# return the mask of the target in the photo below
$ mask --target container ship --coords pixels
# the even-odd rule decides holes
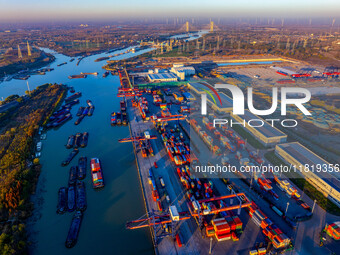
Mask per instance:
[[[111,116],[111,120],[109,121],[111,121],[111,125],[113,126],[117,124],[117,116],[115,112],[112,112]]]
[[[102,172],[100,161],[98,158],[92,158],[91,161],[91,172],[92,176],[93,186],[95,189],[102,188],[104,187],[103,173]]]

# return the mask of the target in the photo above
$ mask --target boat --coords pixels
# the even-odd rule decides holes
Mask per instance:
[[[66,212],[67,210],[67,189],[65,187],[61,187],[58,192],[58,197],[57,212],[58,214],[62,214]]]
[[[117,119],[116,112],[112,112],[111,114],[111,118],[110,122],[111,120],[111,125],[113,126],[117,124]]]
[[[75,137],[75,141],[74,146],[76,148],[80,147],[82,142],[82,138],[83,134],[81,133],[77,133]]]
[[[70,79],[74,79],[85,78],[88,76],[84,74],[80,74],[78,75],[71,75],[67,77]]]
[[[41,135],[40,138],[41,140],[45,140],[47,136],[47,134],[45,133]]]
[[[98,74],[98,72],[81,72],[82,75],[93,75],[97,76]]]
[[[88,116],[92,116],[94,111],[94,106],[90,106],[88,113]]]
[[[85,179],[86,175],[87,165],[87,157],[80,157],[78,161],[78,180],[80,180]]]
[[[126,112],[123,112],[122,115],[122,123],[123,125],[127,125],[128,121]]]
[[[104,60],[108,60],[110,58],[108,57],[101,57],[93,61],[95,62],[99,62]]]
[[[61,116],[63,116],[70,112],[70,109],[68,108],[63,108],[53,113],[51,117],[50,116],[49,121],[53,121],[58,119]]]
[[[42,147],[42,142],[38,142],[36,146],[36,149],[39,153],[41,151]]]
[[[109,71],[107,71],[103,73],[103,78],[107,77],[109,75]]]
[[[121,116],[122,116],[121,112],[117,112],[116,115],[117,121],[117,125],[121,125],[122,123]]]
[[[83,115],[81,115],[76,121],[74,124],[76,125],[80,124],[80,123],[83,119],[85,116]]]
[[[121,112],[125,112],[126,110],[126,104],[124,100],[121,100],[120,103]]]
[[[52,126],[52,127],[56,127],[60,126],[66,122],[68,120],[72,118],[72,117],[71,113],[69,113],[67,114],[58,120],[53,123]]]
[[[75,209],[76,204],[75,203],[75,187],[73,186],[69,186],[67,192],[67,209],[69,212],[73,212]]]
[[[72,62],[76,59],[73,58],[69,60],[71,61],[69,62]]]
[[[83,94],[80,92],[76,92],[78,93],[75,93],[72,95],[66,98],[65,97],[65,101],[66,103],[70,102],[75,99],[81,96]]]
[[[75,92],[74,87],[70,87],[70,92],[73,93]]]
[[[74,247],[77,242],[78,237],[81,224],[83,215],[81,211],[77,211],[73,217],[72,220],[70,228],[68,232],[67,238],[65,242],[65,246],[68,248],[70,248]]]
[[[91,100],[88,100],[86,101],[89,107],[92,107],[93,105]]]
[[[82,115],[84,115],[84,116],[88,114],[89,110],[89,107],[85,107],[83,112]]]
[[[72,166],[70,169],[69,174],[69,178],[68,185],[70,186],[75,185],[78,178],[78,166]]]
[[[30,76],[31,75],[26,75],[24,76],[15,76],[12,78],[19,80],[27,80]]]
[[[36,159],[37,158],[41,157],[41,152],[36,152],[35,155]]]
[[[78,211],[82,211],[82,212],[86,210],[87,206],[86,197],[86,190],[84,182],[78,180],[76,183],[76,210]]]
[[[81,116],[83,112],[85,107],[81,106],[80,106],[77,112],[77,116]]]
[[[62,166],[67,166],[72,160],[79,152],[79,151],[76,147],[75,150],[74,148],[72,152],[71,152],[66,160],[62,162]]]
[[[74,99],[76,100],[71,101],[66,104],[61,107],[63,108],[70,108],[74,105],[79,103],[80,102],[79,99]]]
[[[64,62],[57,65],[59,67],[63,65],[67,64],[67,62]]]
[[[75,136],[74,135],[70,135],[68,139],[68,141],[66,145],[67,150],[68,149],[73,148],[75,141]]]
[[[80,145],[80,147],[86,147],[88,142],[88,136],[89,136],[88,132],[84,132],[82,135],[82,139]]]
[[[104,186],[103,174],[102,171],[100,161],[98,158],[92,158],[91,161],[91,171],[93,186],[94,189],[103,188]]]

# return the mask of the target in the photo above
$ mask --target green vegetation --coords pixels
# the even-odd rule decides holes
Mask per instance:
[[[30,196],[35,190],[35,186],[38,179],[41,167],[38,160],[32,160],[31,156],[34,146],[34,136],[37,132],[39,128],[47,119],[61,101],[66,93],[67,89],[64,85],[55,85],[47,84],[37,88],[33,91],[27,100],[20,104],[14,112],[8,116],[3,124],[3,130],[0,136],[0,233],[0,255],[15,254],[27,254],[27,249],[24,219],[30,216],[32,205],[30,202]]]
[[[247,142],[255,148],[260,149],[265,149],[265,146],[262,144],[248,132],[243,128],[239,126],[233,126],[233,130],[235,130],[243,139],[247,140]]]
[[[294,172],[285,173],[285,175],[299,188],[308,196],[312,199],[316,199],[319,206],[325,210],[329,213],[339,216],[340,214],[340,208],[338,207],[331,201],[327,198],[312,185],[299,175],[298,173]],[[274,165],[280,165],[287,166],[287,164],[282,160],[278,157],[276,156],[274,151],[273,151],[265,153],[265,158],[269,161]]]

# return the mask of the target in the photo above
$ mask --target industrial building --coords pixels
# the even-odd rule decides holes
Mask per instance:
[[[191,66],[189,66],[177,65],[179,64],[175,65],[170,69],[170,73],[171,72],[177,75],[177,77],[181,80],[185,80],[186,77],[190,76],[195,74],[195,68]]]
[[[296,166],[298,172],[311,184],[326,197],[327,197],[339,207],[340,207],[340,182],[338,178],[331,174],[332,170],[330,166],[332,165],[299,143],[297,142],[291,142],[293,143],[288,143],[276,145],[275,151],[276,155],[282,159],[289,164]],[[322,166],[327,168],[325,172],[323,171],[317,172],[317,166]],[[307,164],[310,171],[304,171],[304,168]],[[299,171],[299,167],[302,167],[301,171]],[[315,169],[314,173],[311,169]]]
[[[240,123],[244,123],[245,121],[245,128],[260,142],[266,147],[269,147],[274,146],[279,143],[282,143],[287,141],[287,135],[278,129],[269,124],[269,123],[258,116],[253,114],[249,110],[245,110],[245,114],[243,115],[237,115],[231,114],[231,117],[235,120]],[[254,120],[254,119],[258,120],[265,124],[261,125],[263,126],[255,127],[251,126],[247,124],[250,120]]]
[[[153,74],[149,74],[148,76],[148,80],[149,78],[150,82],[173,82],[178,80],[177,76],[175,74],[171,73],[155,73]]]

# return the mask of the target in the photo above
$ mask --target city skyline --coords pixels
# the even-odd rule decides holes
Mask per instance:
[[[151,0],[140,1],[136,0],[124,1],[117,1],[99,0],[95,2],[90,0],[84,1],[77,0],[69,1],[64,0],[53,2],[43,2],[35,0],[30,1],[16,0],[12,1],[4,0],[0,0],[1,7],[0,12],[0,21],[37,21],[44,20],[48,21],[69,20],[102,20],[123,18],[142,18],[177,17],[208,17],[212,18],[216,17],[227,18],[244,17],[242,18],[265,17],[304,18],[335,18],[339,17],[340,9],[340,2],[335,0],[315,1],[300,0],[296,1],[290,0],[284,2],[265,0],[252,1],[248,0],[232,1],[213,0],[208,2],[203,0],[182,2],[178,0],[167,2]]]

